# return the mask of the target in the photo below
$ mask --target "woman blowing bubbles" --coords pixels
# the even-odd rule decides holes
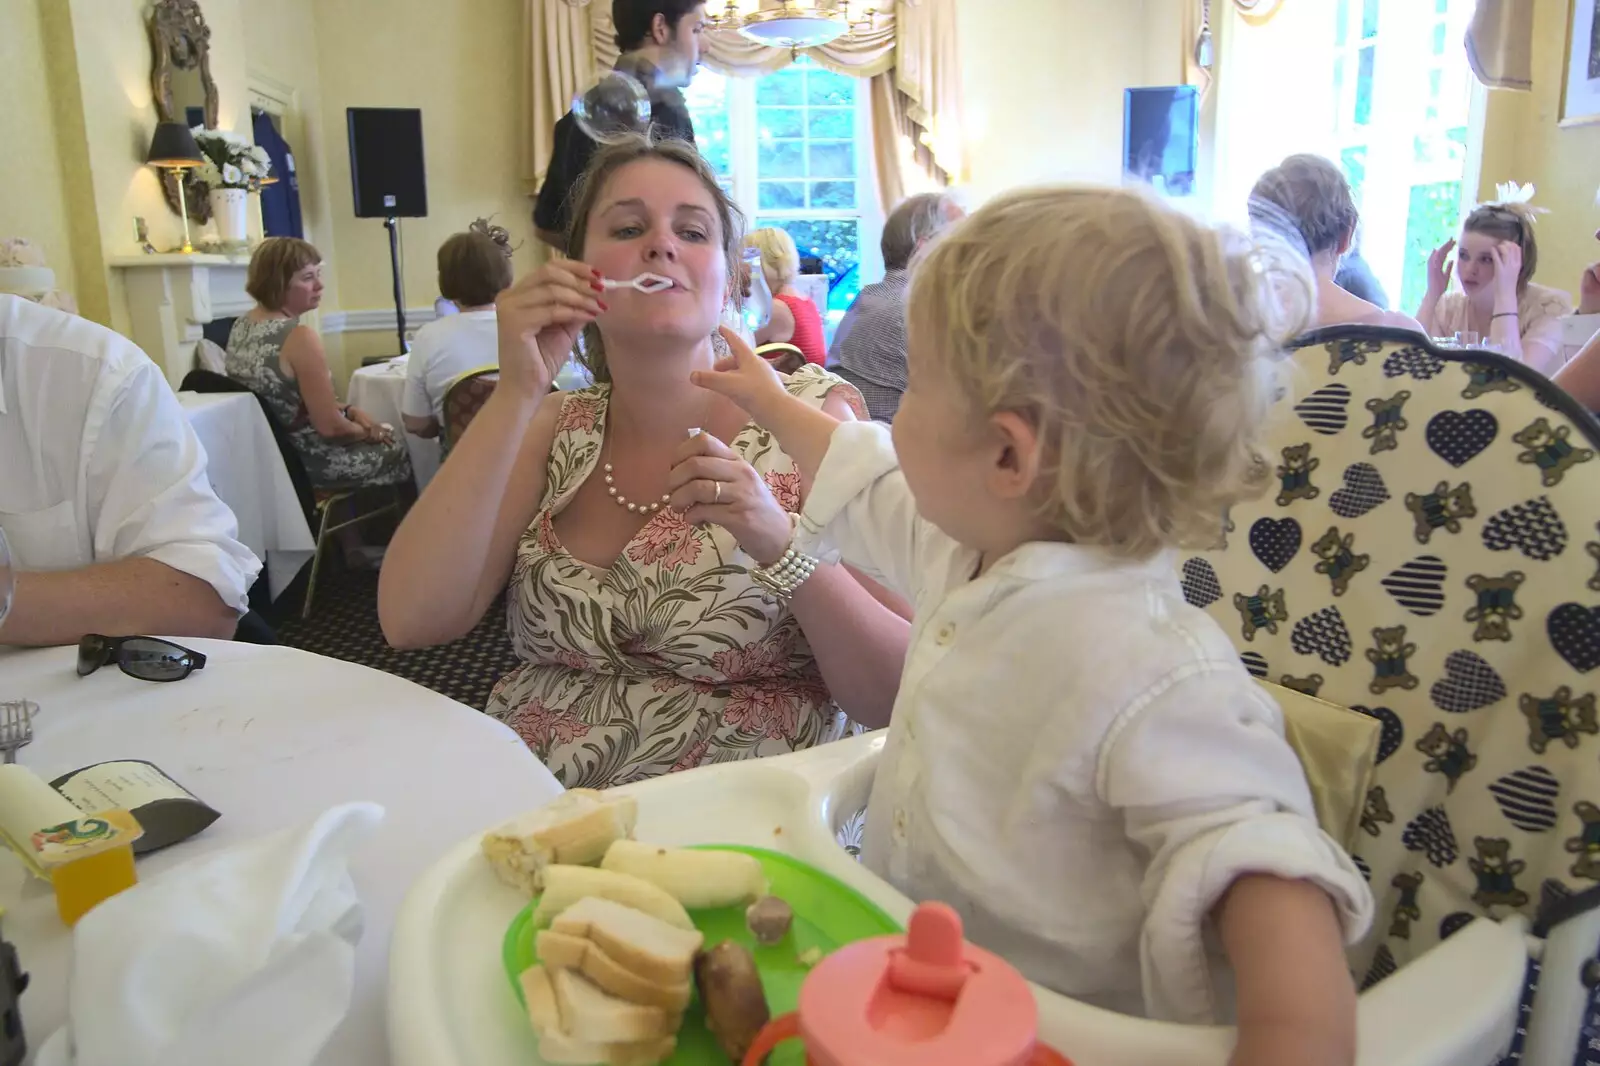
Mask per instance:
[[[885,725],[895,697],[910,627],[846,570],[826,565],[775,596],[754,573],[785,558],[806,490],[792,460],[731,401],[690,383],[691,372],[713,366],[713,340],[743,236],[739,215],[692,146],[640,138],[598,152],[573,205],[568,258],[546,264],[497,298],[501,383],[400,528],[389,550],[380,582],[379,615],[389,641],[402,648],[442,643],[466,634],[507,586],[510,633],[523,664],[495,688],[487,711],[514,728],[567,786],[603,787],[696,765],[795,750],[840,736],[844,711],[864,725]],[[788,378],[788,390],[837,419],[853,419],[850,387],[816,369]],[[581,392],[548,395],[551,380],[585,331],[585,357],[599,384]],[[631,280],[647,272],[672,281],[666,292],[606,291],[601,279]]]

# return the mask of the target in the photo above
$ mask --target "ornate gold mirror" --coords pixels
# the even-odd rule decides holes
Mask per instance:
[[[153,97],[160,121],[218,128],[219,94],[211,75],[209,51],[210,32],[196,0],[155,0],[148,21],[153,60],[152,73]],[[193,170],[184,170],[183,176],[190,219],[204,224],[211,217],[206,185]],[[163,171],[162,179],[167,201],[175,212],[180,211],[176,172]]]

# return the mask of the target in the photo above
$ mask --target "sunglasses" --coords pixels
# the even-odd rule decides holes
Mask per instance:
[[[125,673],[138,679],[157,682],[169,682],[181,680],[205,666],[206,659],[204,655],[163,639],[142,636],[114,637],[92,634],[83,637],[78,646],[77,673],[81,676],[88,676],[104,666],[114,663]]]

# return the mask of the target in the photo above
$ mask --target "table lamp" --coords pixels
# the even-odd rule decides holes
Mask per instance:
[[[184,169],[201,166],[205,162],[189,128],[181,122],[161,122],[156,127],[146,161],[150,165],[160,168],[174,170],[178,192],[183,229],[182,253],[194,253],[190,238],[185,191]]]

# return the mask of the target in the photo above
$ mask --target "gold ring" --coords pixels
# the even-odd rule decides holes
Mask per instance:
[[[720,503],[720,499],[722,492],[722,483],[719,481],[714,481],[715,488],[714,503]]]

